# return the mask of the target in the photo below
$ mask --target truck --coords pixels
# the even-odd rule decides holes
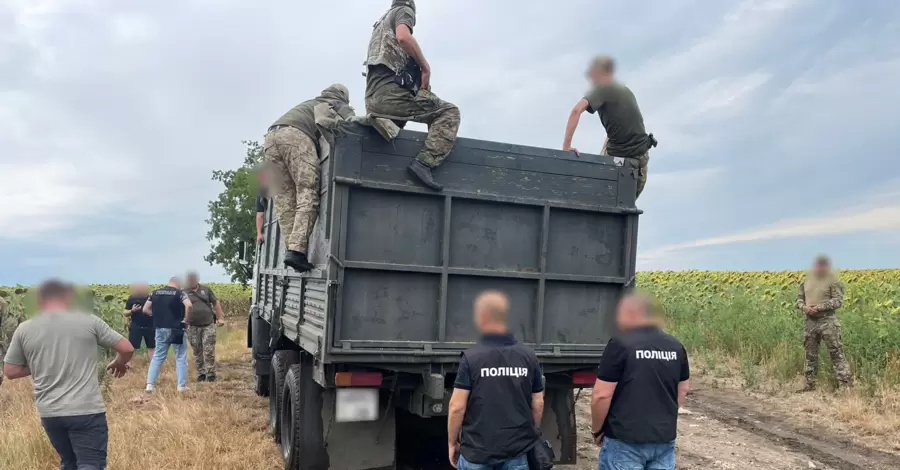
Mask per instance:
[[[448,465],[446,415],[461,353],[479,340],[472,322],[472,302],[482,290],[500,290],[510,298],[510,329],[517,339],[533,348],[541,364],[545,386],[545,411],[540,428],[561,465],[576,463],[575,393],[579,389],[592,387],[605,344],[613,333],[615,305],[634,281],[639,209],[635,208],[637,167],[627,159],[460,138],[445,162],[433,171],[445,189],[438,193],[417,184],[405,170],[424,143],[425,133],[404,130],[391,143],[369,128],[354,124],[337,131],[330,154],[321,161],[319,214],[310,240],[309,257],[317,268],[301,275],[283,265],[284,248],[271,201],[265,215],[265,240],[256,250],[251,308],[248,320],[248,347],[252,349],[256,393],[269,399],[269,429],[282,450],[286,469],[360,469],[443,468]]]

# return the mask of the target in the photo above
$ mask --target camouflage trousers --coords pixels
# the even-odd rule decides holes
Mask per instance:
[[[649,151],[637,157],[626,158],[626,161],[629,166],[629,168],[637,170],[637,190],[636,199],[640,196],[646,184],[647,178],[649,159]],[[604,143],[603,147],[601,151],[601,155],[608,155],[607,151],[608,139]]]
[[[415,159],[432,168],[440,165],[453,148],[460,124],[460,112],[457,106],[439,98],[429,90],[420,90],[415,94],[395,83],[389,83],[381,86],[365,99],[367,113],[374,116],[399,121],[398,125],[410,121],[428,124],[428,133],[424,146]]]
[[[217,333],[217,325],[214,323],[207,326],[191,326],[188,330],[188,338],[195,358],[197,373],[200,375],[215,375],[215,352]]]
[[[852,381],[850,369],[843,353],[840,324],[838,318],[832,314],[821,318],[806,318],[804,328],[804,346],[806,359],[805,370],[805,382],[810,386],[814,384],[818,372],[820,343],[824,342],[832,361],[835,374],[839,382],[848,386]]]
[[[273,198],[279,225],[287,249],[307,254],[308,240],[318,215],[319,203],[319,161],[317,147],[311,138],[296,128],[290,127],[281,127],[268,132],[265,137],[265,160],[274,171]]]

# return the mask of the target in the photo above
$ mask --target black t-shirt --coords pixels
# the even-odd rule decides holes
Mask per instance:
[[[168,286],[155,290],[150,297],[153,322],[155,328],[163,328],[176,329],[183,328],[184,315],[185,315],[184,301],[188,299],[187,295],[180,289]]]
[[[257,191],[256,200],[256,212],[261,213],[265,212],[267,207],[267,199],[265,189],[261,188]]]
[[[522,455],[535,443],[539,436],[533,417],[531,404],[532,394],[542,392],[544,388],[540,365],[533,350],[517,342],[512,335],[485,336],[481,343],[463,353],[454,387],[470,391],[467,407],[462,426],[460,440],[461,453],[469,462],[486,465],[496,464]]]
[[[618,338],[610,340],[604,352],[598,371],[598,380],[617,383],[603,431],[606,437],[636,444],[673,442],[676,437],[678,410],[677,396],[679,383],[690,378],[689,362],[685,349],[678,340],[655,327],[649,327],[631,331]]]
[[[132,327],[149,328],[153,328],[153,321],[152,317],[144,313],[141,309],[149,297],[147,296],[131,296],[126,300],[125,310],[132,310],[132,307],[137,306],[139,310],[132,311],[131,318],[131,323]]]

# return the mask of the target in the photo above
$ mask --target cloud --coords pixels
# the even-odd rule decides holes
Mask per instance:
[[[828,216],[809,218],[790,219],[772,225],[731,234],[695,240],[688,242],[671,244],[643,252],[639,252],[638,258],[640,263],[658,264],[664,259],[688,250],[717,246],[758,242],[772,240],[799,238],[822,237],[871,232],[885,233],[900,230],[900,204],[890,206],[848,209]]]

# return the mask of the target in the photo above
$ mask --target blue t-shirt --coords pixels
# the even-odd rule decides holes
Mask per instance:
[[[161,328],[176,329],[183,328],[183,324],[185,312],[184,301],[188,300],[187,295],[180,289],[168,286],[155,290],[150,297],[153,325],[156,328]]]

